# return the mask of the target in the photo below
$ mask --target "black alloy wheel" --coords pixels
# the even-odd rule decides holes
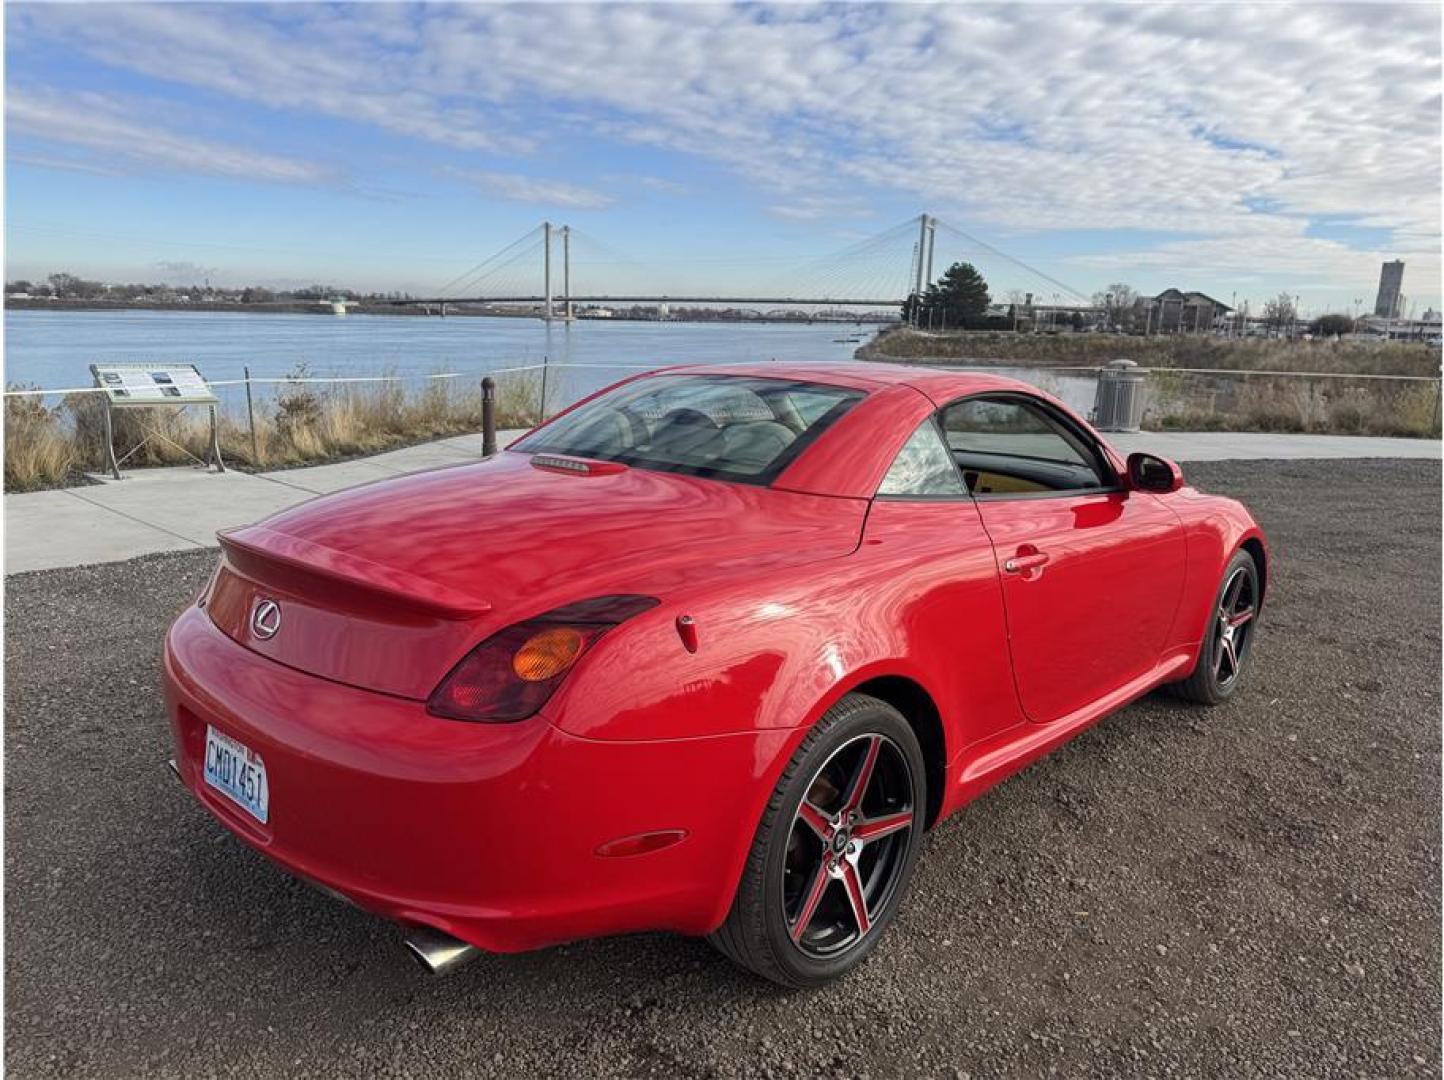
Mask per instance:
[[[1258,568],[1251,555],[1242,550],[1234,554],[1224,572],[1195,668],[1186,680],[1173,684],[1171,688],[1180,697],[1203,704],[1218,704],[1232,696],[1239,686],[1252,649],[1262,598]]]
[[[902,715],[884,701],[852,693],[828,710],[798,748],[777,786],[763,816],[728,919],[710,939],[729,959],[787,987],[813,987],[845,973],[864,961],[897,911],[916,863],[925,821],[926,789],[923,757],[916,735]]]

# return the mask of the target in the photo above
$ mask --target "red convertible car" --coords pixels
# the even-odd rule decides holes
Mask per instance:
[[[668,369],[621,382],[564,412],[489,460],[383,481],[318,499],[221,536],[221,562],[199,599],[171,627],[164,650],[167,700],[180,780],[224,826],[289,871],[405,927],[412,952],[439,972],[482,950],[519,951],[586,936],[655,929],[707,936],[734,961],[786,986],[812,986],[852,969],[873,949],[903,902],[926,829],[1110,712],[1161,684],[1205,705],[1235,694],[1248,660],[1270,570],[1264,536],[1240,503],[1187,488],[1176,465],[1148,454],[1120,455],[1061,403],[1027,385],[986,374],[870,364],[773,364]]]

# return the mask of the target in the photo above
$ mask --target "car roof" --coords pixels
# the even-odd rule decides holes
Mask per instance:
[[[1036,388],[1017,380],[975,369],[953,369],[928,366],[866,361],[770,361],[756,363],[691,365],[666,369],[671,373],[714,374],[774,378],[791,378],[872,391],[888,385],[909,385],[939,404],[965,394],[994,390],[1021,390],[1036,394]]]

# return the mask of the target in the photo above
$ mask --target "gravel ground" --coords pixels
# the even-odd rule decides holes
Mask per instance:
[[[1132,706],[991,793],[932,834],[909,900],[879,954],[842,985],[788,995],[735,971],[703,943],[659,934],[583,943],[518,957],[485,957],[448,980],[430,980],[402,954],[394,929],[291,880],[224,833],[168,776],[156,654],[165,624],[198,588],[214,557],[200,552],[10,578],[6,603],[6,1064],[13,1075],[322,1075],[745,1076],[1438,1075],[1440,1066],[1440,470],[1437,461],[1201,464],[1188,472],[1201,486],[1245,497],[1273,538],[1277,568],[1248,685],[1229,705],[1203,712],[1156,695]]]

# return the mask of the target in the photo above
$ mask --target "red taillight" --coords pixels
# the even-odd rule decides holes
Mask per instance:
[[[574,665],[606,630],[659,603],[654,597],[623,595],[602,597],[567,606],[500,631],[473,649],[445,678],[428,699],[427,708],[434,715],[461,720],[495,722],[516,721],[533,715],[543,706]]]

